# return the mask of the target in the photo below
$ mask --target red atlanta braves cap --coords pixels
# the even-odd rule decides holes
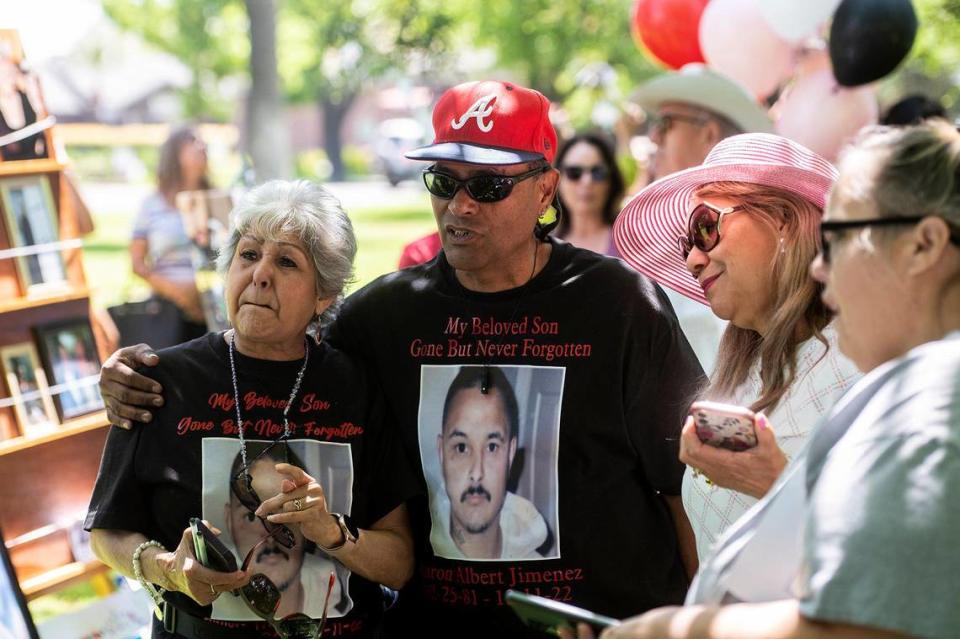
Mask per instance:
[[[475,164],[498,165],[518,164],[543,159],[551,163],[556,152],[557,136],[548,116],[550,102],[541,93],[511,83],[495,81],[480,81],[457,85],[442,94],[433,112],[433,123],[435,138],[432,144],[410,151],[404,155],[409,159],[430,161],[445,160]]]

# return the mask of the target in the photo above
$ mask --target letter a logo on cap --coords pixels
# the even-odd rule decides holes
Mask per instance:
[[[482,132],[487,133],[492,129],[494,123],[485,121],[493,112],[493,107],[491,103],[495,101],[497,96],[494,93],[480,98],[464,113],[457,119],[451,121],[452,129],[459,130],[464,127],[468,120],[475,118],[477,122],[477,126]]]

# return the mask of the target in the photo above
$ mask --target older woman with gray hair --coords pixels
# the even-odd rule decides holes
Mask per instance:
[[[138,370],[165,389],[165,404],[155,410],[153,427],[110,432],[86,522],[96,554],[111,567],[142,582],[163,613],[154,620],[154,637],[279,637],[287,639],[318,638],[328,612],[338,637],[370,636],[377,632],[383,599],[380,584],[399,589],[413,571],[412,540],[404,503],[417,490],[382,418],[382,404],[372,383],[354,361],[320,340],[320,326],[331,319],[351,274],[356,242],[349,219],[333,196],[312,183],[272,181],[251,191],[234,209],[232,235],[217,260],[225,279],[226,304],[233,328],[158,352],[153,365]],[[224,523],[224,548],[236,549],[235,563],[214,561],[211,537],[206,540],[207,557],[196,544],[191,518]],[[325,562],[308,561],[321,554]]]

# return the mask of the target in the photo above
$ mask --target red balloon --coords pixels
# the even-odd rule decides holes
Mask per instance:
[[[705,62],[699,41],[699,26],[702,13],[709,0],[635,0],[632,19],[632,29],[634,36],[659,63],[676,70],[688,63]]]

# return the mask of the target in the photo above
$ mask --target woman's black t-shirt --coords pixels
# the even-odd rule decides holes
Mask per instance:
[[[215,333],[160,352],[160,364],[140,371],[162,384],[165,402],[150,423],[130,430],[110,430],[85,527],[134,531],[161,542],[169,551],[177,547],[191,517],[202,517],[221,530],[221,539],[240,562],[251,547],[266,534],[261,522],[242,505],[228,487],[236,468],[242,468],[228,347],[222,333]],[[395,427],[382,419],[382,401],[361,368],[339,350],[310,342],[309,360],[300,389],[288,414],[291,436],[255,460],[268,443],[283,436],[283,411],[303,360],[285,362],[251,359],[235,351],[239,397],[250,471],[262,500],[278,494],[280,477],[272,466],[282,460],[301,467],[323,486],[330,511],[348,513],[360,528],[368,528],[418,491],[401,453],[397,455]],[[297,532],[297,544],[289,550],[272,543],[264,544],[251,565],[278,584],[291,602],[284,607],[320,617],[330,571],[335,570],[338,578],[331,595],[328,625],[335,636],[350,637],[370,635],[378,622],[382,605],[381,588],[334,562]],[[215,603],[212,617],[237,630],[237,637],[276,637],[267,624],[257,621],[233,623],[254,618],[239,598],[225,593]],[[155,620],[154,637],[172,637]]]

